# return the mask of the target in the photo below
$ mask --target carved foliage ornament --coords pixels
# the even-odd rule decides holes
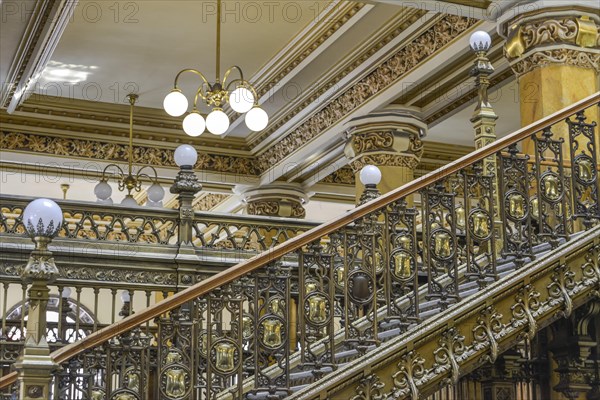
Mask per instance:
[[[300,203],[292,202],[284,202],[275,200],[271,201],[265,200],[259,201],[253,201],[248,203],[246,209],[248,214],[252,215],[275,216],[280,216],[281,209],[283,205],[287,205],[291,207],[291,213],[288,217],[297,218],[304,218],[306,213],[305,209],[304,209]]]
[[[438,51],[460,34],[478,22],[476,19],[447,15],[429,29],[389,58],[373,71],[317,112],[300,126],[258,157],[258,167],[260,171],[265,171],[342,119],[370,99],[386,89],[424,60]]]
[[[16,132],[1,131],[0,136],[0,148],[7,150],[13,150],[48,154],[60,156],[80,157],[101,160],[126,162],[128,155],[128,146],[124,144],[80,139],[67,138]],[[252,158],[213,154],[199,153],[195,169],[247,175],[255,175],[259,173]],[[176,167],[174,160],[174,151],[169,149],[133,146],[133,162],[137,164],[150,165],[161,167]]]

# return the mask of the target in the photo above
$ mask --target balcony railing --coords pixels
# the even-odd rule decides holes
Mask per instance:
[[[381,345],[383,341],[407,331],[423,321],[456,306],[473,293],[481,292],[500,278],[499,266],[524,270],[543,248],[554,248],[596,225],[600,217],[597,132],[591,116],[597,116],[600,94],[596,94],[366,204],[337,219],[302,234],[233,267],[192,286],[52,354],[63,370],[53,378],[55,398],[129,398],[226,399],[282,398]],[[447,367],[450,362],[442,353],[423,364],[423,368]],[[14,374],[1,378],[0,387],[9,387],[15,380]],[[412,195],[421,197],[421,210],[409,206]],[[530,155],[522,152],[521,148],[532,148]],[[302,279],[292,280],[293,271]]]

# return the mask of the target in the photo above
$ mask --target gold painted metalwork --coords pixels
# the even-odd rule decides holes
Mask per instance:
[[[245,339],[246,339],[250,338],[253,334],[253,323],[252,318],[248,316],[244,316],[242,319],[242,334]]]
[[[509,196],[509,208],[508,212],[510,216],[518,220],[523,218],[526,214],[525,202],[525,198],[519,193],[514,193]]]
[[[480,210],[475,213],[471,216],[472,226],[472,234],[478,238],[483,239],[488,237],[490,233],[490,219],[488,215]]]
[[[394,273],[398,278],[403,279],[409,279],[412,275],[412,269],[413,259],[411,255],[404,251],[399,251],[393,255],[394,265]]]
[[[543,192],[545,197],[552,201],[555,201],[559,199],[561,195],[561,190],[560,190],[558,177],[554,174],[549,174],[542,178]]]
[[[586,157],[582,157],[577,160],[576,165],[577,170],[578,174],[578,178],[582,181],[586,183],[592,182],[595,176],[593,169],[592,161]]]
[[[105,400],[105,396],[104,391],[97,389],[95,389],[91,391],[91,400]]]
[[[263,342],[266,347],[274,349],[279,347],[283,343],[282,336],[282,324],[279,320],[275,319],[267,319],[262,322],[263,331]]]
[[[589,18],[589,16],[583,16],[576,19],[577,28],[577,35],[575,40],[576,44],[582,47],[592,48],[597,46],[599,33],[598,28],[594,21]]]
[[[215,345],[216,353],[216,357],[215,368],[223,372],[229,372],[233,371],[235,367],[234,354],[236,349],[234,345],[228,342],[220,342]]]
[[[531,200],[530,202],[531,214],[534,219],[538,219],[539,217],[539,201],[536,195]]]
[[[309,294],[317,290],[318,288],[318,283],[313,281],[310,281],[305,284],[305,293],[308,294]]]
[[[328,302],[326,298],[318,294],[316,295],[310,296],[308,300],[309,304],[309,312],[307,317],[310,322],[317,324],[323,323],[327,320],[328,316]]]
[[[179,398],[185,395],[187,391],[186,385],[186,381],[188,377],[187,372],[180,368],[172,368],[165,371],[166,380],[165,391],[167,395],[173,398]]]
[[[525,51],[526,47],[526,43],[523,36],[523,31],[521,26],[514,25],[510,29],[507,40],[505,46],[505,50],[507,55],[511,58],[516,58],[521,56]]]
[[[449,258],[452,254],[451,241],[451,237],[446,231],[440,231],[434,234],[434,247],[433,251],[436,256],[440,258]]]
[[[456,208],[456,224],[459,229],[464,230],[466,221],[465,218],[465,211],[464,207],[460,206]]]
[[[285,300],[284,300],[280,298],[274,298],[269,301],[269,311],[274,314],[281,316],[285,315],[284,314],[285,306]]]

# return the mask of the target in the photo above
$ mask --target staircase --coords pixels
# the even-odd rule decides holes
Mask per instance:
[[[59,399],[281,399],[343,399],[424,398],[498,356],[519,341],[531,339],[540,328],[568,314],[600,292],[600,274],[598,265],[600,205],[595,125],[585,118],[596,111],[600,97],[598,93],[356,209],[161,301],[52,354],[62,369],[53,376],[53,397]],[[15,391],[16,373],[0,378],[0,388]],[[523,154],[519,150],[521,141],[532,141],[535,154]],[[420,196],[420,209],[410,206]]]

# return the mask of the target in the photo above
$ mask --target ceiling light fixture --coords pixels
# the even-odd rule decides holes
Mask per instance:
[[[186,72],[190,72],[199,76],[202,81],[196,92],[192,110],[183,120],[183,129],[189,135],[194,137],[202,134],[206,129],[213,134],[222,135],[228,130],[230,123],[229,118],[222,108],[228,101],[233,110],[241,114],[245,114],[245,123],[250,130],[258,132],[264,129],[268,123],[268,114],[258,106],[258,94],[252,85],[244,79],[242,69],[237,66],[233,66],[226,70],[222,80],[220,78],[220,52],[221,30],[221,0],[217,4],[216,64],[216,74],[215,83],[210,84],[202,72],[195,69],[184,69],[176,75],[173,89],[165,98],[163,104],[165,110],[169,115],[178,117],[184,114],[188,108],[188,100],[178,86],[179,77]],[[207,107],[212,109],[205,119],[198,110],[198,101],[199,97],[205,102]],[[229,81],[231,72],[237,72],[240,78]]]
[[[130,120],[128,158],[128,169],[126,174],[121,167],[116,164],[109,164],[103,170],[100,182],[95,187],[94,192],[100,202],[112,204],[111,193],[112,195],[112,189],[108,182],[109,176],[107,173],[110,167],[116,169],[116,174],[118,181],[118,187],[119,191],[127,190],[127,194],[120,205],[131,206],[137,206],[138,204],[131,194],[133,190],[140,192],[142,184],[142,178],[146,178],[153,183],[148,189],[148,205],[153,206],[162,206],[162,202],[165,192],[158,182],[158,177],[155,168],[151,166],[142,166],[134,176],[132,167],[133,151],[133,107],[139,95],[129,94],[127,97],[130,104]],[[143,171],[148,169],[152,171],[153,177]]]

